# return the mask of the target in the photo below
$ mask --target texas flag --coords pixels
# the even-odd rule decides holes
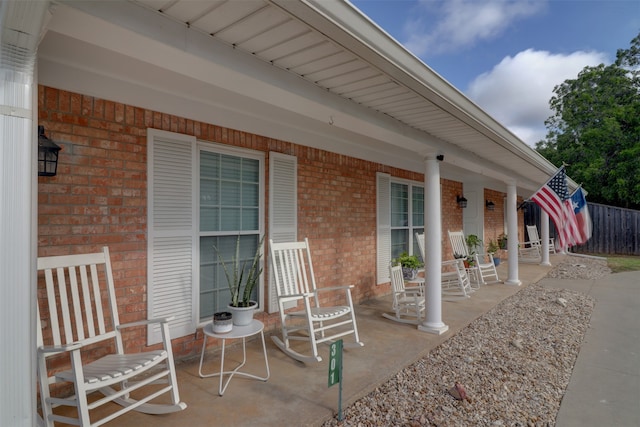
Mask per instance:
[[[580,240],[577,244],[585,243],[592,236],[592,223],[589,212],[584,193],[581,187],[578,187],[571,196],[571,201],[573,206],[578,228],[580,235]]]

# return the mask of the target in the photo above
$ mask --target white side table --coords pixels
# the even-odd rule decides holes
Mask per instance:
[[[230,381],[235,374],[264,381],[268,380],[270,373],[263,330],[265,325],[259,320],[253,319],[249,325],[245,326],[234,326],[230,332],[221,334],[213,333],[213,323],[209,323],[202,329],[205,335],[202,350],[200,361],[199,374],[201,378],[211,377],[216,376],[220,376],[219,387],[219,396],[223,395]],[[266,376],[262,377],[239,371],[246,363],[246,338],[257,334],[261,335],[262,344],[266,370]],[[222,340],[222,348],[221,355],[220,372],[212,373],[202,373],[202,367],[208,336]],[[243,362],[231,371],[224,371],[225,349],[226,339],[236,339],[242,337],[243,355]],[[224,379],[224,375],[229,375],[225,383]]]

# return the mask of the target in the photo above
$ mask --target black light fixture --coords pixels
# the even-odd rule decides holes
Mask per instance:
[[[467,206],[467,199],[462,196],[458,195],[457,195],[456,199],[457,203],[460,208],[466,208]]]
[[[58,154],[61,149],[62,148],[45,136],[44,131],[44,126],[38,126],[38,176],[55,176],[57,172]]]
[[[488,211],[494,211],[495,209],[495,203],[489,200],[486,200],[485,204]]]

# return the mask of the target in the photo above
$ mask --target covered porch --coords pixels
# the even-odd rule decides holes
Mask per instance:
[[[316,426],[336,415],[338,407],[338,384],[328,389],[328,346],[321,347],[325,361],[317,364],[305,365],[295,361],[280,351],[266,334],[265,338],[271,375],[267,382],[239,377],[233,377],[223,396],[218,396],[218,378],[199,378],[199,357],[176,361],[181,398],[188,406],[186,410],[165,416],[154,416],[131,412],[107,424],[125,427],[192,425],[251,426]],[[523,286],[496,284],[482,286],[470,299],[442,303],[443,318],[450,330],[443,334],[425,334],[409,324],[402,324],[383,318],[382,314],[390,310],[391,300],[389,296],[368,300],[355,307],[362,340],[366,343],[364,348],[344,350],[343,406],[348,405],[375,389],[405,367],[419,359],[503,301],[531,284],[539,282],[552,267],[529,263],[521,263],[518,268]],[[261,343],[257,336],[247,342],[247,364],[242,370],[260,375],[265,372]],[[210,348],[205,355],[205,369],[219,370],[220,348]],[[233,364],[242,360],[241,345],[235,345],[227,350],[225,370],[233,368]],[[501,277],[506,277],[508,266],[504,263],[497,268]],[[556,264],[563,255],[552,255],[552,262]]]

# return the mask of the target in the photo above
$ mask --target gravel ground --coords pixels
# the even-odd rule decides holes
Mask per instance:
[[[344,421],[339,422],[335,418],[324,423],[323,427],[344,426],[553,426],[595,303],[590,296],[568,290],[544,288],[533,283],[506,300],[432,351],[428,355],[399,372],[387,382],[343,410]],[[547,277],[564,278],[598,278],[610,273],[605,261],[592,258],[568,256],[549,273]],[[461,391],[455,392],[456,383]]]

